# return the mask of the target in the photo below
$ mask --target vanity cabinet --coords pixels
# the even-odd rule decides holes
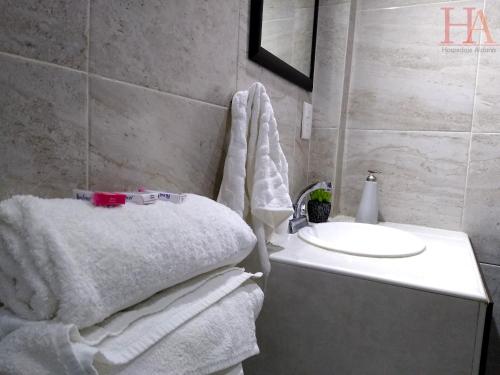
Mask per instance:
[[[486,337],[485,330],[491,305],[467,236],[463,233],[409,226],[402,226],[421,237],[427,244],[427,250],[419,256],[396,259],[377,259],[341,254],[308,245],[294,236],[286,249],[271,255],[272,270],[268,281],[263,309],[257,323],[257,334],[261,354],[245,362],[245,375],[475,375],[480,374]]]

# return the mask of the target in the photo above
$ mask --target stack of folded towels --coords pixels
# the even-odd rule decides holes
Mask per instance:
[[[122,374],[239,374],[241,361],[259,352],[255,337],[255,321],[263,301],[262,290],[251,280],[260,276],[233,266],[245,258],[255,247],[256,239],[250,227],[232,210],[207,198],[189,194],[182,204],[162,202],[147,206],[129,204],[116,208],[95,207],[87,202],[68,199],[42,199],[30,196],[17,196],[0,203],[0,302],[4,305],[0,310],[0,374]]]

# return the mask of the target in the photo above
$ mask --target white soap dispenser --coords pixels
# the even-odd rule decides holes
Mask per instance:
[[[378,222],[379,207],[378,206],[378,194],[377,179],[374,175],[381,172],[370,170],[365,182],[361,200],[359,206],[356,217],[356,222],[363,223],[373,224],[377,224]]]

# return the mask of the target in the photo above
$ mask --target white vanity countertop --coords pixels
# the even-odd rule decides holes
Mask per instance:
[[[379,224],[407,231],[421,238],[426,244],[426,250],[422,253],[414,256],[401,258],[376,258],[351,255],[324,249],[309,244],[302,240],[295,234],[291,236],[284,250],[275,251],[270,254],[271,261],[293,265],[309,267],[327,272],[342,274],[443,294],[481,301],[490,302],[483,284],[480,272],[468,237],[465,233],[461,232],[430,228],[420,226],[400,224],[386,222]],[[333,221],[353,221],[346,217],[338,217]]]

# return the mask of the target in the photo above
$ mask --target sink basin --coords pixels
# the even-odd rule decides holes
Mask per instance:
[[[346,222],[329,222],[327,223],[315,224],[301,229],[297,234],[301,239],[313,245],[326,249],[359,256],[372,257],[395,258],[406,257],[416,255],[424,251],[426,247],[425,243],[418,237],[410,233],[401,230],[380,225],[376,225]]]

